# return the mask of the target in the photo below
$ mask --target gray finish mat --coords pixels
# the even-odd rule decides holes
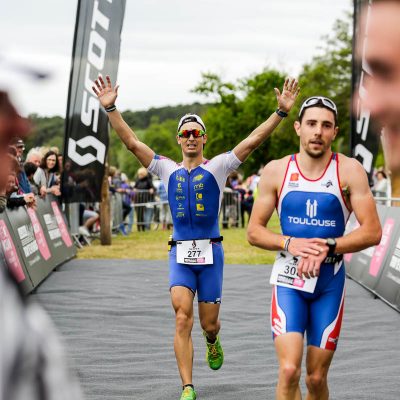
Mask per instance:
[[[116,260],[72,260],[48,277],[32,296],[43,304],[63,337],[71,366],[76,370],[87,400],[104,399],[110,400],[147,399],[179,400],[181,388],[173,350],[174,318],[168,291],[168,267],[166,261]],[[205,346],[196,314],[193,338],[195,351],[193,379],[199,400],[231,400],[274,399],[277,365],[269,324],[270,287],[269,282],[270,266],[225,265],[223,302],[221,309],[221,339],[225,354],[225,363],[220,371],[211,371],[205,363]],[[330,399],[400,400],[400,314],[372,295],[353,281],[347,280],[345,311],[340,341],[329,375]],[[302,391],[305,395],[304,368],[302,374]]]

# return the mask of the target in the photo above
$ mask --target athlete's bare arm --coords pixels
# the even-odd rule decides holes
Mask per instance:
[[[268,250],[284,250],[285,236],[273,232],[266,227],[276,207],[279,191],[283,181],[289,156],[282,159],[273,161],[266,165],[260,179],[258,189],[258,196],[254,204],[248,226],[247,233],[247,238],[250,244]],[[311,254],[319,254],[325,246],[325,239],[314,239],[294,238],[290,241],[289,248],[289,252],[295,256],[307,257]]]
[[[340,254],[356,252],[377,244],[380,242],[382,231],[374,200],[368,183],[368,179],[365,171],[360,163],[356,160],[339,154],[339,176],[341,179],[342,188],[347,186],[350,193],[349,202],[349,206],[355,214],[360,226],[352,232],[342,237],[336,239],[337,244],[335,252]],[[301,260],[298,265],[298,273],[300,277],[303,273],[306,277],[319,275],[320,267],[328,253],[327,248],[318,255],[309,257]]]
[[[147,168],[150,164],[154,156],[154,151],[147,146],[147,145],[140,141],[136,135],[123,119],[119,111],[116,109],[113,111],[107,113],[110,122],[120,138],[128,149],[135,155],[143,166]],[[106,84],[101,76],[95,81],[96,88],[94,85],[92,88],[96,95],[97,95],[102,106],[106,108],[114,105],[118,95],[118,85],[113,88],[111,82],[110,78],[107,74],[106,79],[107,83]]]
[[[263,143],[278,125],[282,119],[275,111],[267,120],[260,125],[245,139],[238,144],[233,150],[236,156],[243,162],[244,162],[251,152],[255,150],[259,145]],[[283,88],[282,93],[276,88],[274,88],[278,103],[278,108],[282,111],[288,113],[291,109],[300,91],[297,80],[286,78]]]

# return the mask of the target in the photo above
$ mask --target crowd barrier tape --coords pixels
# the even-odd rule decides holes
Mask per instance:
[[[7,208],[0,216],[0,239],[7,266],[16,278],[25,293],[29,293],[43,281],[55,268],[76,255],[76,249],[67,226],[65,218],[55,197],[48,194],[45,199],[37,198],[37,209],[19,207],[12,209]]]
[[[352,279],[356,281],[394,308],[400,312],[400,208],[396,207],[386,207],[382,205],[377,205],[378,213],[382,227],[382,238],[380,243],[376,246],[371,247],[357,253],[347,254],[344,257],[347,275]],[[350,233],[360,225],[353,214],[348,222],[346,229],[346,233]]]

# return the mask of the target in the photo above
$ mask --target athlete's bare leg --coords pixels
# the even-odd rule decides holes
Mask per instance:
[[[299,384],[301,373],[301,366],[303,350],[303,335],[296,332],[289,332],[281,335],[275,338],[275,347],[279,363],[279,373],[278,382],[276,390],[276,400],[301,400],[301,394]]]
[[[175,354],[179,371],[182,381],[182,385],[192,384],[193,354],[193,345],[191,335],[193,324],[193,304],[194,294],[186,287],[177,286],[171,288],[171,299],[176,318],[176,329],[174,341],[174,346]]]
[[[306,400],[327,400],[329,397],[329,393],[327,379],[328,372],[334,353],[334,351],[322,349],[314,346],[308,346],[306,362],[307,374],[306,379],[306,383],[308,390]]]
[[[216,338],[220,329],[220,322],[218,318],[220,308],[220,304],[212,304],[201,302],[199,304],[199,314],[200,324],[202,328],[206,333],[207,337],[209,338],[211,342]]]

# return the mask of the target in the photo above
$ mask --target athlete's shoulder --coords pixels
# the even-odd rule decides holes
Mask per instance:
[[[361,163],[356,159],[352,157],[349,157],[341,153],[337,153],[338,160],[339,162],[339,166],[340,170],[344,172],[354,170],[354,171],[359,173],[361,172],[365,173],[365,171]]]
[[[180,164],[175,161],[165,156],[160,155],[156,154],[154,156],[154,160],[166,162],[171,162],[177,165],[178,165]]]
[[[339,178],[341,182],[341,186],[344,187],[348,186],[350,187],[360,184],[362,181],[362,185],[368,181],[367,177],[367,173],[362,165],[357,159],[338,153],[339,167]]]
[[[148,171],[158,176],[162,179],[166,180],[169,176],[180,168],[180,164],[179,164],[172,160],[167,157],[162,156],[157,154],[155,154],[149,166],[148,167]]]
[[[271,190],[278,191],[281,186],[286,174],[287,167],[291,157],[291,155],[284,157],[280,159],[273,160],[266,164],[262,172],[260,180],[260,185],[271,188]]]
[[[272,172],[279,174],[281,171],[285,172],[288,164],[292,156],[293,155],[287,155],[280,159],[273,160],[267,163],[263,170],[263,173],[269,174]]]
[[[224,171],[231,171],[237,168],[241,163],[241,162],[233,151],[229,151],[217,155],[210,159],[203,162],[203,165],[207,165],[210,167],[219,169],[218,168],[222,167]]]
[[[209,162],[213,160],[224,158],[232,157],[236,157],[235,152],[234,154],[233,150],[230,150],[216,155],[212,158],[210,160],[206,160]]]

